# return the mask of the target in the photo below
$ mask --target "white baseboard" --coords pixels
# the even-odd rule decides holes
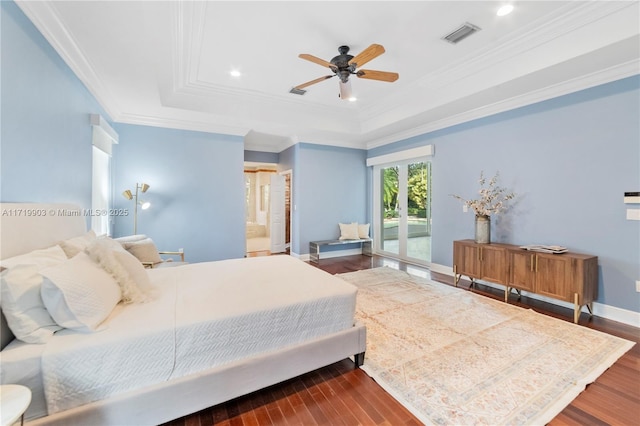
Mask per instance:
[[[623,323],[636,327],[640,327],[640,312],[636,312],[596,302],[593,303],[593,314],[604,318]],[[562,306],[574,310],[573,304],[532,293],[522,291],[522,294],[530,298]],[[452,267],[432,263],[430,266],[431,271],[451,276],[454,276]],[[494,288],[504,290],[504,286],[484,281],[478,280],[481,284]]]
[[[299,254],[292,252],[290,252],[290,255],[303,261],[309,261],[310,259],[310,255],[308,254]]]

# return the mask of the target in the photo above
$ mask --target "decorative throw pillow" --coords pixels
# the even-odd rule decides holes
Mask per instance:
[[[0,262],[0,266],[10,269],[11,268],[18,265],[28,265],[26,264],[36,265],[38,269],[40,269],[61,263],[67,260],[67,257],[60,246],[56,245],[45,249],[40,249],[21,255],[1,260]]]
[[[94,231],[90,230],[85,234],[81,236],[76,237],[62,241],[59,244],[65,253],[68,258],[72,258],[80,252],[85,250],[91,243],[95,241],[97,237]]]
[[[149,238],[144,234],[134,234],[136,235],[132,235],[121,237],[115,238],[114,240],[122,244],[122,243],[139,241]]]
[[[126,250],[137,258],[140,262],[147,263],[153,263],[153,264],[162,262],[159,252],[155,244],[152,239],[147,237],[147,238],[141,240],[135,241],[123,242],[122,245]]]
[[[44,344],[51,338],[54,332],[63,329],[53,319],[47,310],[41,297],[41,286],[43,282],[43,276],[38,273],[37,265],[18,265],[2,272],[0,280],[0,303],[10,329],[16,338],[27,343]]]
[[[42,269],[41,274],[48,279],[43,280],[41,291],[42,300],[48,311],[57,324],[63,327],[80,331],[96,331],[98,327],[107,317],[121,299],[121,291],[119,286],[112,276],[102,269],[99,265],[92,261],[86,253],[82,252],[61,264]]]
[[[341,234],[339,238],[341,240],[359,239],[358,232],[358,223],[354,223],[348,224],[339,223]]]
[[[359,238],[364,239],[369,238],[369,236],[370,224],[368,223],[366,224],[359,224],[358,227],[358,234]]]
[[[100,238],[90,245],[86,251],[90,258],[96,262],[106,271],[111,274],[118,283],[122,292],[122,302],[127,303],[144,302],[153,299],[155,295],[155,290],[151,283],[147,272],[138,259],[124,249],[121,244],[109,238]]]
[[[151,282],[148,272],[136,257],[125,250],[121,252],[114,251],[115,258],[126,271],[132,281],[138,289],[142,296],[138,299],[133,299],[132,302],[144,302],[152,300],[157,296],[157,289]]]

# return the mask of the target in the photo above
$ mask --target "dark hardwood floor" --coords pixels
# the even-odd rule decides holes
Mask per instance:
[[[421,424],[416,418],[397,402],[360,369],[354,369],[353,363],[347,359],[288,381],[167,423],[172,426],[207,425],[414,425]],[[640,425],[640,345],[635,345],[549,423],[554,426],[569,425]],[[316,266],[332,274],[343,273],[384,266],[389,266],[423,276],[453,286],[453,277],[430,272],[425,268],[378,256],[347,256],[322,260]],[[621,323],[598,317],[590,317],[583,312],[579,324],[640,343],[640,329]],[[572,321],[573,310],[525,297],[518,300],[513,296],[508,303],[529,307],[539,312],[567,321]],[[503,300],[504,293],[491,287],[480,285],[469,288],[470,282],[460,281],[459,286],[488,297]]]

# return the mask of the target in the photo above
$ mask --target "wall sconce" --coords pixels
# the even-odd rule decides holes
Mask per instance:
[[[144,210],[148,209],[150,207],[150,203],[139,199],[139,192],[144,193],[149,189],[149,185],[145,183],[140,184],[136,183],[135,195],[131,190],[126,190],[121,194],[129,200],[134,200],[134,230],[133,235],[137,234],[137,217],[138,205],[140,205],[141,209]]]

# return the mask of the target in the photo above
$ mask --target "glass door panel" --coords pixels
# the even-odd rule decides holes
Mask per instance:
[[[381,207],[380,211],[382,216],[380,221],[382,225],[381,234],[382,235],[381,248],[383,251],[399,255],[398,234],[400,213],[399,206],[399,166],[394,166],[381,169]]]
[[[426,162],[416,162],[407,165],[407,179],[406,183],[407,187],[407,216],[407,227],[406,256],[424,262],[430,262],[430,241],[431,237],[430,220],[430,189],[428,184],[430,180],[430,164]]]

